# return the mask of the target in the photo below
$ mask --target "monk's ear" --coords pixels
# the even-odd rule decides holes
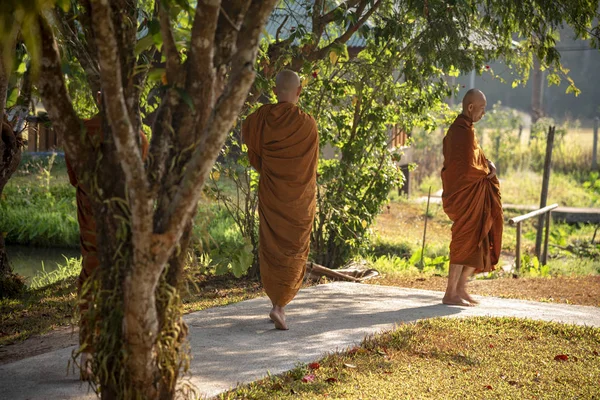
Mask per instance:
[[[296,96],[300,96],[300,94],[302,90],[302,86],[300,85],[297,89],[297,91]]]

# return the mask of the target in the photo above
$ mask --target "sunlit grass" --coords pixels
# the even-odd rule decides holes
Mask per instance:
[[[334,353],[312,364],[298,366],[290,372],[253,383],[221,395],[219,399],[327,399],[331,398],[350,399],[412,399],[417,398],[440,399],[471,399],[494,398],[502,399],[541,398],[594,398],[598,393],[598,381],[600,377],[600,329],[509,318],[471,318],[467,319],[431,319],[401,326],[394,330],[366,340],[361,346],[342,353]],[[560,356],[567,361],[555,360],[556,356]]]

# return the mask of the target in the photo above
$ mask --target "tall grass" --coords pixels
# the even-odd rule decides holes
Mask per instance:
[[[6,243],[11,244],[17,244],[48,247],[77,247],[79,243],[79,230],[76,215],[75,190],[66,183],[51,187],[49,190],[33,184],[11,185],[11,181],[4,190],[3,197],[0,201],[0,232],[6,233]]]
[[[58,268],[50,272],[46,272],[43,263],[42,266],[42,270],[36,273],[32,279],[29,286],[31,290],[36,290],[53,284],[60,281],[77,277],[80,273],[81,269],[81,258],[68,258],[66,256],[64,264],[58,264]]]

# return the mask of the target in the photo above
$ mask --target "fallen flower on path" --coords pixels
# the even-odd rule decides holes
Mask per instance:
[[[308,364],[308,367],[311,369],[315,370],[320,368],[320,364],[317,362],[312,363]]]
[[[556,355],[554,358],[554,360],[559,361],[568,361],[569,357],[568,355],[564,354],[559,354],[561,355]]]

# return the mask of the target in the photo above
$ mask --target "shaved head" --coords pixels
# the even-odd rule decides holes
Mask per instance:
[[[487,102],[485,94],[481,91],[474,88],[467,91],[462,101],[463,114],[471,118],[473,122],[479,121],[485,114],[485,109]]]
[[[301,82],[300,78],[297,73],[291,70],[281,70],[277,75],[275,81],[276,85],[274,91],[278,98],[279,102],[289,102],[296,103],[298,99],[301,89]]]

